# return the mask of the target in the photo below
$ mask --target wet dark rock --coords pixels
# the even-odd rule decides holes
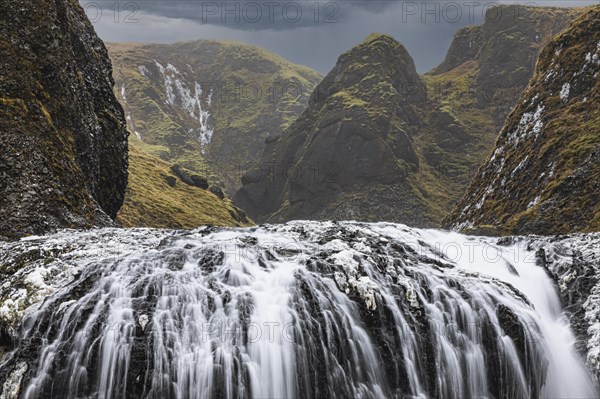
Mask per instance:
[[[183,182],[188,185],[196,187],[203,189],[207,189],[209,186],[207,179],[203,177],[185,169],[179,165],[173,165],[171,168],[172,172]]]
[[[35,394],[41,397],[93,397],[98,391],[101,367],[109,362],[100,337],[123,340],[128,364],[126,374],[123,359],[117,361],[110,391],[128,397],[176,397],[188,388],[176,375],[165,371],[187,366],[186,370],[210,373],[210,394],[223,395],[230,389],[246,394],[256,388],[254,353],[258,333],[266,340],[269,336],[262,321],[286,322],[285,339],[274,345],[273,356],[289,354],[294,363],[289,391],[311,397],[416,397],[414,378],[418,375],[420,392],[429,397],[457,397],[456,387],[463,389],[461,397],[486,396],[497,398],[539,396],[546,380],[548,347],[537,327],[541,325],[532,305],[523,294],[509,284],[445,260],[451,271],[438,266],[440,254],[432,238],[415,239],[421,231],[385,224],[297,222],[254,229],[203,228],[186,232],[158,231],[152,242],[132,245],[156,231],[121,230],[106,239],[107,246],[134,237],[127,251],[110,253],[90,261],[77,250],[71,259],[63,253],[55,253],[58,259],[81,265],[80,274],[40,302],[40,311],[24,321],[21,338],[6,346],[17,350],[0,365],[0,379],[6,380],[23,361],[28,368],[21,385],[28,388],[40,374],[43,349],[56,345],[49,378]],[[530,242],[531,251],[543,246],[547,263],[556,256],[592,262],[589,253],[569,250],[569,242]],[[89,356],[78,363],[86,377],[76,384],[67,368],[84,330],[89,332],[86,348]],[[468,384],[475,380],[469,370],[475,365],[481,368],[480,388]],[[105,329],[116,315],[114,336]],[[520,385],[517,373],[523,373],[526,387]],[[472,362],[474,350],[482,361]],[[59,241],[60,237],[48,237],[42,241]],[[275,327],[275,334],[282,333],[280,324]],[[292,238],[294,245],[280,244]],[[0,287],[2,301],[7,289]],[[272,280],[262,280],[265,275],[276,277]],[[276,290],[270,302],[269,289]],[[208,332],[207,341],[197,341]],[[0,333],[0,345],[7,341]],[[280,294],[285,302],[276,303]],[[81,246],[91,244],[83,238]]]
[[[223,191],[220,187],[213,185],[212,184],[209,188],[209,191],[219,198],[222,199],[226,198],[225,197],[225,195]]]
[[[497,235],[528,234],[548,235],[598,231],[600,227],[600,179],[600,115],[597,111],[600,107],[600,46],[600,6],[595,6],[585,12],[563,32],[552,39],[541,52],[533,78],[505,122],[494,149],[473,180],[463,197],[444,222],[445,226],[471,233],[485,232]],[[490,54],[491,58],[502,54]]]
[[[170,187],[175,187],[177,182],[177,178],[173,176],[167,176],[165,179],[167,183]]]
[[[595,242],[597,234],[587,236],[538,237],[530,239],[529,244],[535,252],[535,261],[537,265],[544,268],[549,276],[555,281],[559,292],[564,310],[569,319],[570,325],[576,337],[575,347],[586,359],[588,365],[594,374],[600,379],[600,366],[597,347],[600,343],[595,333],[598,328],[600,317],[597,306],[600,289],[600,260],[599,247]]]
[[[3,188],[0,195],[0,235],[11,237],[42,233],[61,227],[75,228],[111,225],[123,201],[127,180],[128,153],[126,124],[122,108],[114,96],[111,63],[103,43],[96,35],[81,6],[74,0],[60,0],[34,3],[22,0],[2,1],[2,18],[0,26],[0,109],[0,178]]]

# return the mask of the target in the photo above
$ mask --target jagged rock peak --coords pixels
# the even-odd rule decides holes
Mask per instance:
[[[424,157],[416,140],[432,142],[425,136],[434,132],[447,131],[455,121],[450,115],[440,115],[427,99],[425,87],[416,71],[414,62],[404,47],[390,36],[374,34],[339,57],[336,65],[314,91],[307,109],[281,136],[268,142],[260,162],[262,171],[251,171],[242,180],[244,186],[236,193],[235,201],[255,220],[277,222],[298,219],[353,219],[365,221],[390,220],[416,225],[431,225],[436,216],[424,195],[416,194],[417,190],[428,191],[421,175]],[[274,166],[274,173],[264,173],[269,164]],[[290,171],[299,172],[298,176],[290,175]]]
[[[404,46],[389,35],[373,33],[360,43],[339,57],[335,66],[319,85],[311,99],[311,105],[324,101],[331,95],[350,87],[364,88],[362,96],[365,101],[379,101],[381,92],[373,92],[371,87],[379,81],[387,79],[391,85],[391,89],[402,95],[407,102],[413,103],[422,100],[426,97],[424,87],[415,66],[414,61]]]

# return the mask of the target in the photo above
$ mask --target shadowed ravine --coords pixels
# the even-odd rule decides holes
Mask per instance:
[[[27,311],[18,339],[0,367],[3,393],[18,392],[24,398],[119,398],[123,397],[178,398],[231,397],[492,397],[496,398],[549,397],[595,397],[598,393],[580,357],[572,349],[573,337],[562,314],[560,300],[551,281],[525,245],[497,246],[490,240],[431,230],[417,230],[394,224],[297,222],[247,229],[201,229],[191,232],[103,229],[89,233],[61,232],[49,237],[31,238],[18,244],[45,251],[53,247],[54,257],[39,267],[22,271],[56,282],[67,272],[71,283],[57,284],[42,304]]]

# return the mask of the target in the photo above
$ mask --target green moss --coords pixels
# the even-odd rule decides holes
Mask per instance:
[[[319,74],[307,67],[293,64],[278,56],[258,47],[231,41],[202,40],[168,45],[149,45],[130,43],[109,44],[108,48],[113,61],[116,84],[115,90],[119,98],[121,87],[125,83],[127,102],[122,101],[125,109],[131,116],[130,130],[138,132],[142,136],[143,144],[133,136],[131,142],[141,149],[166,161],[179,164],[200,173],[213,176],[233,194],[241,182],[221,172],[228,167],[256,162],[264,147],[264,140],[283,131],[300,115],[308,101],[309,95],[321,78]],[[193,88],[195,82],[200,83],[205,91],[213,87],[215,91],[210,109],[212,126],[215,132],[208,151],[203,151],[196,137],[188,129],[198,127],[198,122],[185,111],[167,104],[162,77],[155,76],[151,79],[142,75],[138,69],[139,65],[154,66],[154,59],[162,64],[173,63],[184,76],[186,86]]]
[[[595,49],[598,41],[600,7],[596,7],[573,24],[569,29],[553,38],[540,55],[535,76],[515,109],[508,119],[497,145],[511,150],[503,155],[504,159],[502,172],[487,166],[482,167],[489,172],[474,181],[452,217],[456,224],[465,219],[478,226],[493,224],[504,234],[557,234],[592,231],[600,229],[598,194],[597,183],[600,179],[600,165],[598,161],[600,145],[600,113],[598,106],[600,99],[600,86],[591,72],[581,72],[581,64],[590,49]],[[534,112],[539,105],[543,105],[542,124],[539,136],[519,141],[518,145],[506,145],[505,140],[519,124],[524,113]],[[460,212],[469,204],[479,201],[491,184],[493,195],[487,196],[481,207]],[[567,81],[573,88],[568,100],[561,99],[558,94]],[[514,174],[520,164],[527,157],[527,172]],[[550,71],[560,67],[561,74],[547,80]],[[501,187],[497,181],[505,181]]]
[[[234,226],[250,225],[251,221],[244,222],[237,219],[240,212],[229,199],[221,200],[209,191],[187,185],[178,179],[174,187],[167,185],[167,177],[174,177],[169,164],[141,151],[134,146],[130,151],[129,182],[124,203],[116,219],[125,227],[187,228],[194,228],[201,225]]]

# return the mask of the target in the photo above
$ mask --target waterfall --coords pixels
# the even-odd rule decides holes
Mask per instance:
[[[60,287],[25,315],[18,341],[0,366],[0,380],[16,381],[21,398],[208,398],[368,397],[435,398],[481,397],[508,398],[539,397],[595,397],[599,394],[592,378],[573,347],[574,340],[553,284],[526,245],[516,239],[508,245],[498,245],[495,239],[469,237],[441,231],[412,229],[402,225],[383,223],[294,222],[283,225],[238,229],[201,228],[191,232],[153,231],[161,237],[157,245],[124,246],[118,256],[79,257],[72,282]],[[117,235],[135,241],[127,230],[113,230]]]

